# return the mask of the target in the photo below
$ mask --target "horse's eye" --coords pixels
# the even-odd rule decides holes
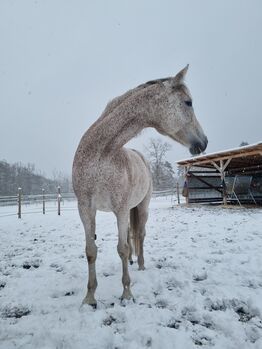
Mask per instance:
[[[185,101],[185,104],[190,107],[192,107],[192,101]]]

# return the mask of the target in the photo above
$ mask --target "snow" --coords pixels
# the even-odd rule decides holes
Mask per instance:
[[[252,149],[262,145],[262,141],[255,143],[244,146],[237,147],[228,149],[222,151],[214,152],[206,154],[202,154],[197,156],[192,156],[191,158],[183,159],[180,160],[176,162],[179,165],[184,163],[185,162],[194,160],[195,161],[196,161],[208,158],[207,157],[211,158],[213,156],[217,156],[217,155],[221,156],[225,155],[227,156],[232,155],[231,153],[247,150],[252,150]]]
[[[54,211],[47,214],[24,214],[20,221],[14,216],[5,216],[1,213],[10,212],[10,208],[0,208],[0,235],[1,240],[0,261],[0,348],[46,348],[113,348],[173,348],[243,348],[262,349],[262,253],[262,218],[261,209],[247,209],[241,208],[225,209],[221,207],[199,206],[171,206],[169,199],[157,198],[152,200],[145,244],[145,271],[138,271],[136,262],[129,268],[132,282],[132,291],[135,297],[135,303],[131,302],[121,305],[119,298],[122,292],[121,275],[121,262],[116,250],[117,240],[116,220],[112,214],[99,212],[97,216],[97,242],[99,249],[97,264],[98,288],[96,294],[99,307],[95,310],[81,303],[86,291],[87,265],[84,253],[85,247],[83,228],[76,209],[62,211],[60,218]]]

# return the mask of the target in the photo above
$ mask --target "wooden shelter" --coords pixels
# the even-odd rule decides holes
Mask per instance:
[[[194,202],[222,202],[225,204],[235,201],[241,205],[241,201],[247,203],[252,202],[262,204],[262,142],[259,143],[214,153],[199,156],[183,160],[177,162],[177,165],[184,168],[185,177],[184,192],[187,203]],[[241,200],[238,198],[241,194]]]

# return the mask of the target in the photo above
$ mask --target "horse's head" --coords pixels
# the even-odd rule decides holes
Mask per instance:
[[[161,107],[161,115],[158,115],[155,127],[160,133],[168,136],[185,146],[188,147],[192,155],[199,154],[205,150],[207,146],[208,140],[201,127],[194,113],[192,102],[192,98],[190,93],[184,82],[184,78],[188,69],[188,65],[174,77],[168,78],[161,81],[164,86],[164,101],[165,99],[163,110]]]

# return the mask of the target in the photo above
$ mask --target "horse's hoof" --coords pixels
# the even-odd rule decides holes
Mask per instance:
[[[126,298],[122,298],[121,296],[120,301],[120,305],[124,307],[125,307],[129,304],[131,304],[135,303],[135,300],[133,296],[132,297],[128,299]]]
[[[141,270],[139,271],[143,270],[142,271],[146,269],[145,268],[144,266],[139,266],[138,270]]]
[[[133,265],[134,261],[133,263],[133,260],[131,260],[129,261],[130,265]]]
[[[134,298],[130,290],[128,289],[124,289],[123,293],[120,299],[120,303],[125,306],[126,304],[132,302],[130,301],[134,302]]]
[[[97,302],[95,300],[91,300],[93,301],[87,299],[87,298],[86,296],[82,302],[82,305],[88,305],[92,307],[93,309],[97,309]]]

